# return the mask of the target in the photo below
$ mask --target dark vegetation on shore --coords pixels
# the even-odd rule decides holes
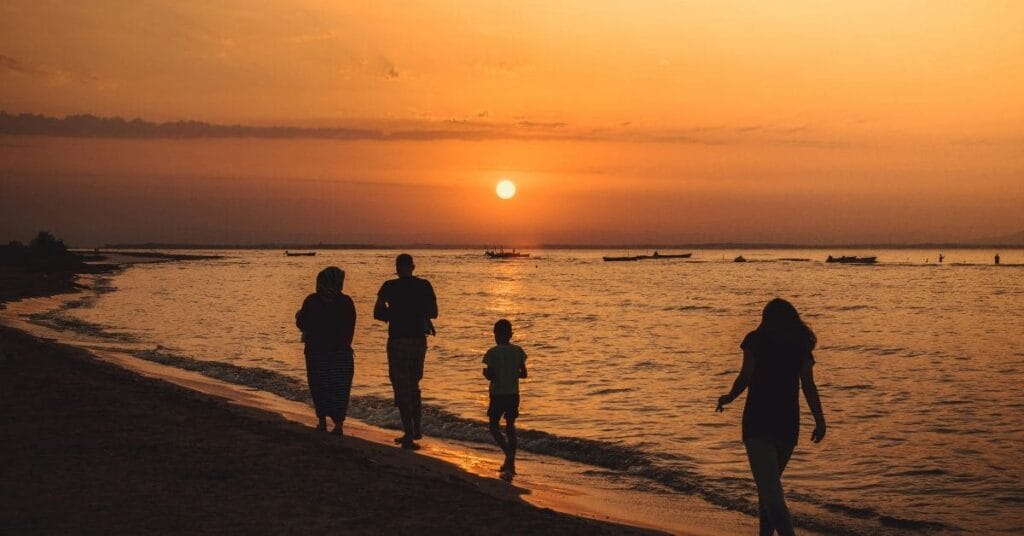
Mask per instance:
[[[116,270],[118,266],[106,264],[91,264],[85,261],[97,259],[76,253],[70,252],[64,242],[46,231],[42,231],[26,245],[16,240],[4,245],[0,245],[0,303],[24,298],[71,292],[78,288],[74,278],[80,273],[102,273]]]
[[[71,250],[61,239],[46,231],[41,231],[27,244],[14,240],[0,247],[0,302],[71,292],[80,288],[75,282],[76,275],[83,274],[107,273],[121,269],[120,263],[111,260],[110,256],[140,258],[155,262],[213,259],[219,256],[162,253],[158,252],[103,251],[95,250],[87,252]]]

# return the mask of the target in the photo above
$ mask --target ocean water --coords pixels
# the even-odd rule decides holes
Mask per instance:
[[[522,383],[523,448],[588,463],[613,479],[618,473],[651,481],[667,492],[696,494],[728,508],[756,512],[756,495],[740,440],[742,398],[721,414],[714,412],[716,398],[728,390],[742,360],[739,342],[758,322],[762,306],[776,295],[792,301],[819,336],[815,372],[829,426],[828,437],[818,446],[809,441],[812,421],[804,403],[802,437],[783,481],[799,526],[838,533],[967,531],[973,533],[1017,533],[1024,522],[1024,250],[1000,251],[1004,266],[993,266],[991,250],[945,250],[945,264],[936,265],[936,250],[837,251],[695,251],[693,259],[605,263],[600,256],[625,251],[537,250],[530,259],[488,261],[480,251],[414,250],[418,274],[432,281],[439,298],[438,335],[430,339],[423,391],[429,410],[426,434],[489,441],[481,424],[487,404],[487,385],[481,374],[481,355],[493,344],[492,322],[508,317],[529,357],[530,377]],[[278,251],[224,251],[224,259],[134,266],[111,278],[101,293],[43,319],[111,338],[136,341],[146,348],[139,356],[225,375],[230,379],[299,398],[304,377],[302,346],[292,317],[323,266],[338,265],[346,271],[345,292],[353,297],[358,312],[353,415],[378,424],[394,424],[385,357],[386,326],[372,319],[372,308],[380,283],[393,276],[394,251],[334,250],[311,257],[287,257]],[[878,266],[837,265],[820,262],[829,254],[878,254]],[[751,263],[731,263],[741,252]]]

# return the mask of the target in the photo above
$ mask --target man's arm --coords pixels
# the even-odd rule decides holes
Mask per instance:
[[[435,293],[429,281],[425,281],[428,292],[426,308],[426,314],[428,319],[436,319],[438,316],[438,307]]]
[[[527,378],[528,374],[527,370],[526,363],[524,360],[521,366],[519,377],[522,378]]]
[[[389,313],[386,301],[383,296],[385,287],[383,285],[378,293],[376,302],[374,308],[373,315],[374,319],[385,322],[389,322]]]

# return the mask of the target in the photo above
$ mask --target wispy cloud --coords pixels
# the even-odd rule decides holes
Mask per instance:
[[[7,71],[30,76],[42,76],[46,74],[45,72],[34,66],[12,57],[6,55],[0,54],[0,68]]]
[[[520,119],[512,123],[482,120],[479,113],[471,119],[368,121],[333,127],[259,126],[213,124],[194,121],[181,121],[157,123],[137,119],[129,121],[118,117],[98,117],[90,115],[76,115],[58,118],[29,114],[10,114],[0,111],[0,133],[83,137],[142,138],[255,138],[289,139],[306,138],[393,141],[496,140],[601,141],[613,142],[718,145],[750,143],[827,148],[848,146],[848,142],[822,136],[816,138],[808,127],[770,126],[741,127],[702,126],[672,129],[645,129],[632,127],[630,122],[622,122],[607,128],[572,127],[567,122]]]

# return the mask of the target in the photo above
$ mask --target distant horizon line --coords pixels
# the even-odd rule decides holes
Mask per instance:
[[[985,249],[1002,248],[1015,249],[1024,248],[1024,243],[837,243],[821,244],[716,242],[684,244],[547,244],[517,245],[504,247],[482,244],[404,243],[397,244],[349,243],[274,243],[240,244],[174,243],[147,242],[143,243],[116,243],[93,247],[71,248],[80,250],[91,249],[125,250],[130,249],[170,249],[265,250],[352,250],[359,249],[374,250],[427,249],[449,250],[468,249],[495,250],[564,249],[587,250],[637,250],[644,249],[671,250],[688,249],[692,250],[763,249],[940,249]]]

